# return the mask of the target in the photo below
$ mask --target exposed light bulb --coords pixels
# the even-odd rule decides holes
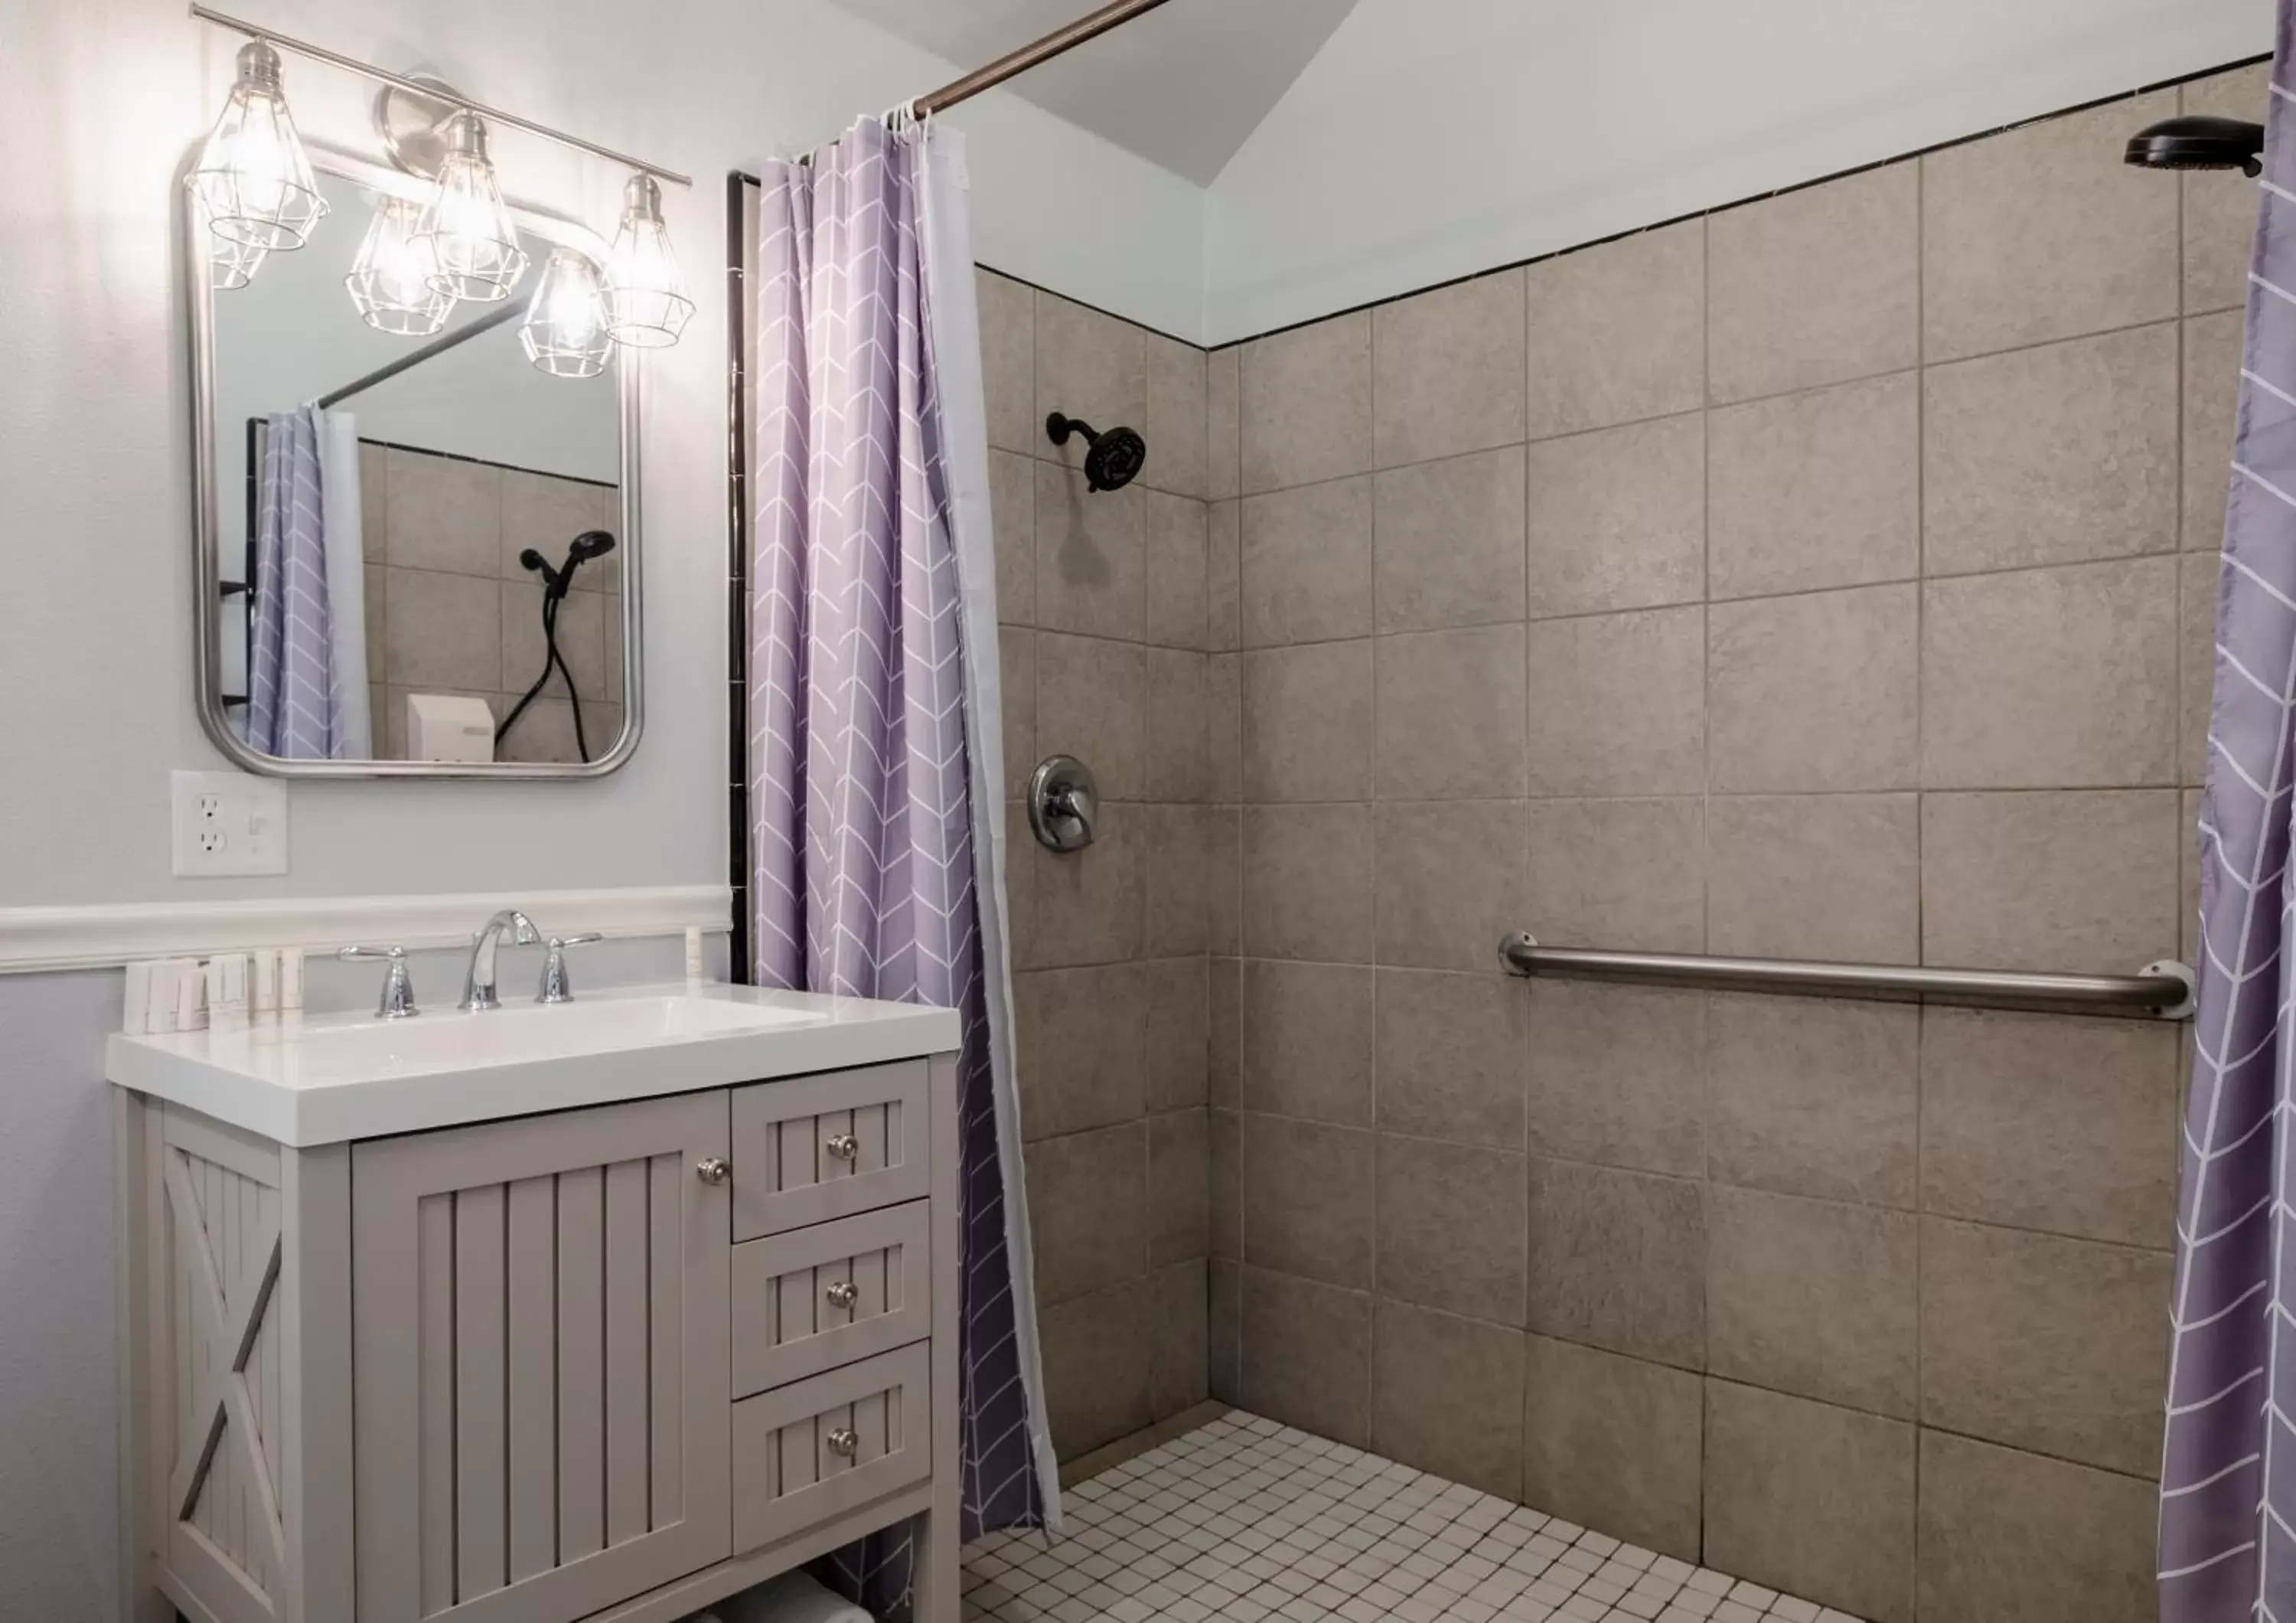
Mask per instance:
[[[269,45],[258,38],[242,46],[237,56],[237,80],[187,183],[201,200],[211,231],[220,237],[266,251],[299,249],[330,206],[321,194],[283,93],[280,57]]]
[[[521,342],[529,358],[542,371],[559,377],[588,378],[603,373],[611,345],[598,269],[592,260],[578,250],[562,246],[552,251],[521,330]]]
[[[660,188],[652,174],[634,175],[626,186],[624,213],[610,259],[605,284],[608,330],[615,342],[634,347],[656,348],[676,344],[695,306],[687,295],[662,217]]]
[[[378,202],[353,267],[344,282],[362,318],[372,327],[398,336],[429,336],[442,330],[456,301],[435,284],[437,263],[431,242],[416,235],[422,210],[410,200],[386,196]]]
[[[414,235],[429,242],[436,259],[431,284],[452,298],[493,303],[509,296],[529,263],[501,194],[488,154],[485,125],[473,114],[462,111],[448,119],[447,155],[441,165],[437,187],[423,210]]]
[[[267,258],[270,250],[211,234],[209,239],[209,278],[211,289],[217,292],[235,291],[247,287]]]

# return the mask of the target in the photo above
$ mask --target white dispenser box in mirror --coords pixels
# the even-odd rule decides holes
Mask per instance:
[[[693,982],[586,995],[579,1001],[385,1021],[367,1016],[110,1039],[122,1206],[127,1387],[123,1494],[135,1519],[136,1617],[242,1620],[677,1623],[771,1579],[870,1532],[911,1521],[920,1536],[919,1618],[957,1620],[957,1014],[953,1010]]]
[[[430,694],[406,695],[406,760],[436,762],[490,762],[495,759],[496,729],[492,710],[484,700],[467,696]]]

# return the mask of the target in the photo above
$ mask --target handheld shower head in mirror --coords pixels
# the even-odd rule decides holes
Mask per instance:
[[[1099,432],[1085,422],[1055,411],[1047,417],[1047,436],[1055,446],[1065,446],[1072,433],[1081,433],[1089,446],[1084,463],[1089,490],[1095,492],[1112,492],[1130,483],[1144,468],[1148,450],[1144,438],[1135,429],[1120,426]]]
[[[521,551],[519,561],[523,568],[541,574],[545,583],[546,594],[550,598],[562,597],[572,586],[575,573],[580,564],[603,556],[615,548],[615,537],[604,531],[588,531],[578,535],[570,543],[563,564],[554,568],[538,550],[530,547]]]
[[[540,609],[545,653],[541,672],[496,731],[497,746],[511,732],[555,675],[562,679],[570,713],[578,755],[586,763],[590,758],[580,693],[558,644],[558,622],[562,605],[571,590],[579,566],[611,553],[617,547],[614,535],[600,529],[579,532],[570,544],[563,564],[554,567],[537,548],[522,548],[518,560],[523,568],[541,574],[545,584]]]

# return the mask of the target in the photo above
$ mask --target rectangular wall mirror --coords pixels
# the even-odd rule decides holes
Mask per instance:
[[[196,432],[197,612],[201,721],[217,747],[247,769],[279,776],[593,776],[613,770],[634,749],[641,729],[637,362],[612,345],[594,376],[553,375],[537,366],[521,331],[558,251],[604,263],[606,244],[579,224],[512,207],[527,267],[508,297],[491,302],[427,297],[420,276],[391,279],[391,234],[411,231],[431,185],[389,168],[314,150],[328,213],[300,250],[248,256],[209,233],[187,192],[181,215],[192,300]]]

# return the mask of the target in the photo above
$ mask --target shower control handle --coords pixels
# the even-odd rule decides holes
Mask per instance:
[[[1056,853],[1068,854],[1081,851],[1095,842],[1099,812],[1096,782],[1089,768],[1071,755],[1055,754],[1040,762],[1031,776],[1027,803],[1031,829],[1039,843]]]

